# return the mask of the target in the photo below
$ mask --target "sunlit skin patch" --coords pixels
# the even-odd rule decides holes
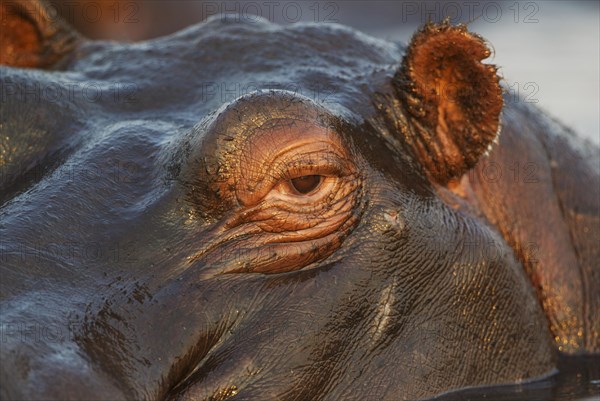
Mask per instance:
[[[195,261],[202,260],[206,265],[205,274],[254,272],[259,273],[283,273],[303,268],[332,254],[358,220],[357,206],[359,199],[360,180],[355,163],[340,137],[333,129],[316,123],[290,118],[277,118],[266,122],[255,129],[236,147],[236,151],[227,154],[230,174],[225,180],[215,180],[218,194],[226,199],[235,199],[237,204],[211,231],[206,237],[211,239],[190,260]]]

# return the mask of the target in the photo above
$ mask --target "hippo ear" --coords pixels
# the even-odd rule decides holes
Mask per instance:
[[[406,112],[409,129],[405,131],[405,142],[431,178],[441,184],[461,175],[476,164],[481,155],[489,149],[499,130],[499,121],[503,103],[496,66],[480,63],[491,54],[482,38],[467,31],[465,26],[452,26],[445,22],[440,24],[428,23],[413,36],[402,65],[395,75],[393,81],[397,96]]]
[[[35,68],[49,68],[55,66],[59,61],[73,50],[80,38],[78,34],[56,15],[56,10],[43,1],[22,0],[18,1],[1,0],[0,5],[0,19],[1,23],[0,34],[0,64],[16,67]]]

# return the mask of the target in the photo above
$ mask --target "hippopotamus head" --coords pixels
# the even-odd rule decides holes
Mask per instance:
[[[46,13],[42,4],[2,4],[12,30],[2,41],[1,187],[2,399],[205,399],[415,399],[462,387],[514,382],[545,375],[555,367],[553,337],[542,307],[517,254],[494,224],[460,190],[459,180],[488,153],[499,132],[503,97],[495,66],[481,62],[491,54],[482,39],[462,26],[427,24],[414,35],[408,46],[377,40],[340,25],[304,23],[283,27],[264,21],[217,16],[170,36],[137,44],[86,40]]]

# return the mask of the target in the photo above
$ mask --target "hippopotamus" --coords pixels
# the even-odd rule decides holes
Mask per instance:
[[[496,66],[485,61],[491,53],[485,40],[465,27],[444,22],[424,24],[406,45],[373,38],[341,25],[306,23],[278,26],[260,18],[250,20],[222,14],[169,36],[134,44],[87,40],[53,15],[43,2],[2,2],[0,165],[1,207],[1,400],[416,400],[468,387],[524,383],[553,375],[563,355],[590,355],[600,351],[600,180],[598,148],[531,105],[506,94]]]

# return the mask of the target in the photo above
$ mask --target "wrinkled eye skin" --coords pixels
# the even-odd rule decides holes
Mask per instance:
[[[353,151],[351,141],[343,135],[343,124],[334,117],[310,104],[294,103],[293,107],[278,108],[271,104],[261,109],[257,115],[242,104],[222,111],[213,123],[202,126],[196,134],[202,139],[195,145],[199,150],[186,166],[184,186],[188,189],[188,201],[197,215],[198,234],[194,252],[188,259],[206,276],[228,273],[282,273],[309,268],[333,254],[359,221],[364,197],[360,165],[365,162]],[[253,99],[253,106],[262,100]]]

